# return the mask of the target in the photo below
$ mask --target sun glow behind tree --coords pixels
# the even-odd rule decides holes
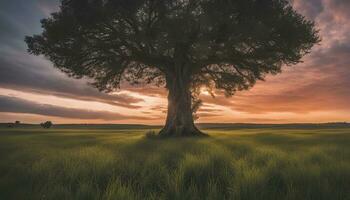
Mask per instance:
[[[62,0],[61,10],[49,18],[42,20],[43,34],[25,38],[30,52],[37,55],[42,54],[52,61],[54,65],[69,75],[78,78],[86,76],[95,80],[94,85],[102,91],[114,91],[124,79],[134,84],[142,82],[163,85],[169,91],[167,117],[166,124],[160,133],[165,136],[203,135],[194,125],[193,113],[199,101],[198,94],[203,87],[208,88],[209,95],[213,89],[224,91],[227,96],[232,95],[237,91],[249,89],[259,80],[263,80],[267,74],[275,74],[281,72],[282,65],[291,65],[299,63],[302,56],[309,52],[312,46],[319,41],[313,22],[307,20],[296,12],[286,0],[257,1],[249,0],[232,1],[228,0],[176,1],[137,0],[129,1],[123,0],[97,1]]]

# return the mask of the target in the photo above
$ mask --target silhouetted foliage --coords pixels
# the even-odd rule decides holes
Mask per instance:
[[[46,128],[47,128],[47,129],[52,127],[52,125],[53,125],[51,121],[46,121],[46,122],[39,124],[42,126],[40,127]]]
[[[320,41],[312,21],[307,20],[293,9],[287,0],[116,0],[63,0],[60,11],[41,21],[43,29],[43,34],[26,37],[29,52],[36,55],[43,55],[52,61],[56,67],[71,76],[78,78],[86,76],[94,80],[93,85],[102,91],[110,92],[118,88],[123,80],[136,84],[141,83],[150,83],[158,85],[164,85],[169,92],[168,99],[168,110],[166,124],[161,133],[165,135],[184,135],[201,134],[194,125],[192,111],[195,104],[192,100],[197,99],[196,95],[200,87],[206,87],[210,90],[215,89],[224,91],[228,96],[233,94],[237,91],[249,89],[259,80],[263,80],[266,75],[280,73],[282,65],[291,65],[299,63],[302,56],[309,52],[312,46]]]

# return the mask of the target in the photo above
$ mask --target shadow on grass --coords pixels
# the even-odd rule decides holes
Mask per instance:
[[[2,159],[0,163],[0,199],[162,199],[344,199],[349,198],[348,190],[350,181],[350,173],[349,148],[344,146],[349,140],[349,135],[341,131],[334,134],[323,133],[301,134],[292,131],[281,135],[279,131],[263,130],[258,133],[239,131],[229,135],[225,132],[221,134],[212,133],[210,138],[181,138],[151,139],[145,138],[142,130],[133,132],[122,130],[111,131],[69,130],[50,130],[50,134],[37,132],[9,135],[1,135],[0,146],[0,154]]]

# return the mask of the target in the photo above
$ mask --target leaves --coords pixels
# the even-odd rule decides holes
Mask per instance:
[[[183,76],[177,73],[176,68],[185,68],[190,77],[192,87],[208,86],[225,91],[227,95],[232,95],[237,91],[251,88],[257,80],[263,80],[266,74],[275,74],[281,72],[282,65],[292,65],[300,62],[302,56],[309,52],[313,45],[320,41],[317,31],[313,22],[307,20],[295,11],[287,0],[272,0],[268,1],[256,0],[201,0],[193,1],[171,0],[95,0],[91,1],[73,0],[63,0],[60,11],[41,21],[43,29],[42,34],[25,38],[29,52],[35,55],[43,55],[53,62],[55,66],[69,75],[77,78],[88,77],[94,80],[93,85],[103,91],[111,91],[119,87],[122,80],[126,80],[134,84],[145,83],[164,85],[166,77]]]

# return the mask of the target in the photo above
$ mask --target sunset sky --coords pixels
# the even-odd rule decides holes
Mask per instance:
[[[121,90],[111,94],[101,93],[87,84],[89,80],[77,80],[71,78],[54,68],[50,62],[42,57],[27,54],[24,35],[31,35],[41,33],[40,19],[48,17],[50,13],[58,10],[59,0],[0,0],[0,122],[8,122],[18,120],[28,123],[35,123],[50,120],[54,123],[128,123],[163,124],[167,105],[166,97],[167,93],[164,89],[147,85],[135,87],[123,84]],[[282,74],[267,77],[266,81],[257,83],[254,88],[248,91],[238,92],[235,96],[227,98],[219,93],[213,99],[204,89],[201,98],[205,103],[199,111],[199,122],[207,122],[234,123],[238,122],[257,123],[329,122],[350,121],[350,0],[294,0],[293,5],[300,13],[315,21],[323,41],[313,48],[312,53],[303,58],[304,62],[292,67],[284,67]]]

